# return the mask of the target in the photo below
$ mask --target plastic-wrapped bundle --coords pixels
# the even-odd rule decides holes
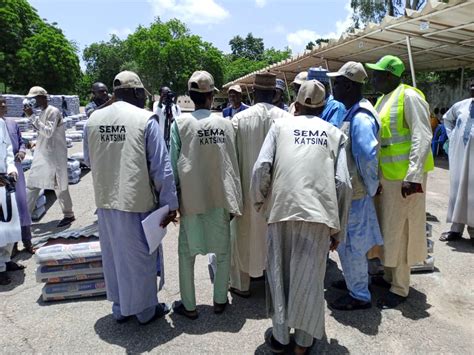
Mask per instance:
[[[32,220],[34,221],[38,221],[43,217],[46,212],[46,210],[45,206],[43,206],[39,208],[34,210],[31,216]]]
[[[84,120],[87,120],[87,115],[84,113],[79,113],[81,114],[77,114],[69,116],[67,117],[71,119],[73,125],[77,122]]]
[[[87,122],[88,121],[83,120],[81,121],[79,121],[75,123],[75,127],[77,131],[83,131],[84,129],[84,127]]]
[[[25,132],[31,129],[32,129],[32,125],[29,119],[27,118],[14,118],[14,119],[18,126],[20,130],[20,132]]]
[[[6,103],[8,108],[8,115],[12,117],[20,117],[24,114],[23,109],[23,101],[25,97],[24,95],[3,94],[2,96],[6,99]]]
[[[37,139],[38,135],[38,133],[36,132],[24,132],[26,133],[22,133],[22,138],[25,140],[32,140]]]
[[[68,158],[68,163],[67,161],[68,167],[68,172],[76,170],[80,168],[80,162],[74,159]]]
[[[31,155],[26,155],[24,159],[21,163],[24,172],[30,169],[32,164],[33,158]]]
[[[39,282],[55,283],[76,281],[96,279],[103,279],[103,270],[101,260],[96,262],[93,262],[81,264],[48,266],[49,265],[39,265],[36,271],[36,281]]]
[[[71,132],[67,132],[66,134],[66,138],[70,138],[73,142],[81,142],[83,138],[83,133],[81,132],[73,131]]]
[[[75,282],[69,282],[53,284],[45,284],[42,290],[42,297],[43,301],[52,301],[73,299],[98,296],[106,294],[105,280],[101,279],[95,280],[90,280]]]
[[[66,125],[66,129],[70,129],[70,128],[74,127],[74,123],[70,117],[65,117],[64,120],[64,124]]]
[[[69,148],[73,147],[72,139],[68,138],[66,138],[66,142],[67,148]]]
[[[38,198],[36,202],[35,208],[37,209],[42,207],[46,205],[47,201],[46,197],[43,192]]]
[[[43,265],[60,265],[81,264],[96,261],[102,261],[100,244],[97,240],[95,242],[91,242],[75,244],[57,244],[49,246],[45,246],[38,249],[34,257],[37,263]]]
[[[73,159],[79,161],[81,163],[85,162],[84,161],[84,156],[83,152],[77,152],[79,153],[75,153],[70,156],[70,159]]]

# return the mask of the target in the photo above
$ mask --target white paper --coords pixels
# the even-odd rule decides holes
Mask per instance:
[[[168,215],[169,211],[169,206],[167,205],[150,214],[149,216],[142,221],[142,224],[146,238],[149,249],[149,254],[152,254],[158,247],[161,243],[163,239],[166,234],[167,230],[166,228],[162,228],[160,225],[164,218]]]

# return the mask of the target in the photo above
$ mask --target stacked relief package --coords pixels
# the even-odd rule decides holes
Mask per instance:
[[[46,204],[47,200],[43,190],[41,190],[41,191],[38,198],[36,202],[35,209],[32,214],[31,217],[33,221],[37,221],[41,219],[42,217],[46,212]]]
[[[69,184],[77,184],[80,180],[81,173],[80,162],[74,159],[72,159],[68,158],[68,174]]]
[[[101,252],[99,241],[74,244],[58,244],[39,248],[36,253],[35,257],[38,267],[36,273],[37,282],[46,283],[42,290],[42,295],[43,301],[51,301],[91,297],[105,295],[106,291],[103,275]]]

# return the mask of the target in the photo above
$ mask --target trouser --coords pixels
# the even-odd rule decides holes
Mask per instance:
[[[242,292],[249,291],[250,287],[250,281],[251,279],[249,274],[244,272],[243,272],[236,267],[232,267],[231,269],[230,276],[230,286]]]
[[[74,217],[72,201],[70,195],[69,190],[67,189],[63,191],[58,190],[54,190],[59,203],[65,218]],[[36,188],[27,187],[27,195],[28,211],[32,214],[35,209],[37,200],[41,190],[42,189]]]
[[[196,255],[191,255],[186,238],[180,238],[178,251],[179,255],[179,277],[181,300],[186,310],[193,312],[196,308],[195,290],[194,277],[194,267]],[[216,253],[216,270],[214,284],[214,302],[221,304],[227,303],[228,284],[229,282],[230,264],[230,253]]]
[[[337,249],[341,263],[345,280],[350,294],[355,299],[366,302],[371,302],[371,294],[368,287],[369,286],[368,263],[367,257],[365,253],[363,254],[356,250],[352,252],[351,247],[344,243],[341,243]]]
[[[6,270],[6,263],[10,261],[11,259],[11,255],[13,248],[14,243],[10,243],[6,245],[1,247],[0,248],[0,272],[5,272]]]
[[[384,267],[384,279],[391,284],[390,292],[398,295],[403,297],[407,297],[409,292],[410,276],[411,269],[407,262],[408,237],[408,233],[403,233],[398,256],[398,262],[396,267]]]
[[[148,322],[155,314],[157,306],[152,306],[135,315],[137,318],[139,322],[144,323]],[[119,320],[121,320],[125,318],[121,313],[120,308],[120,304],[114,302],[112,306],[112,311],[114,319]]]
[[[465,226],[464,224],[460,223],[452,223],[450,231],[463,234]],[[468,233],[471,239],[474,239],[474,227],[469,226],[467,227]]]
[[[287,322],[279,323],[274,315],[272,318],[273,329],[272,332],[273,337],[280,343],[287,346],[290,342],[290,327],[288,327]],[[313,337],[309,334],[299,329],[295,329],[294,337],[296,344],[302,347],[310,347],[313,343]]]
[[[21,235],[23,244],[30,244],[31,242],[32,237],[31,232],[31,226],[22,226],[21,229]]]

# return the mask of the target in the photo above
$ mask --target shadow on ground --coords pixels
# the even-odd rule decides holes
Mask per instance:
[[[252,297],[248,299],[233,296],[230,303],[223,314],[218,315],[214,314],[212,305],[198,305],[199,319],[192,321],[181,315],[170,313],[169,317],[160,319],[146,326],[139,325],[137,320],[133,319],[124,324],[117,324],[111,314],[96,321],[94,328],[98,336],[107,343],[116,345],[125,349],[127,353],[137,353],[148,352],[162,345],[183,334],[199,335],[216,332],[238,333],[243,327],[247,319],[259,319],[266,318],[264,292],[264,281],[258,281],[251,284]]]
[[[474,253],[474,241],[469,238],[461,238],[463,239],[454,240],[446,242],[448,246],[452,248],[451,250],[457,252],[467,253],[471,254]]]
[[[15,271],[7,272],[7,273],[11,280],[11,283],[8,285],[0,286],[0,293],[10,291],[23,284],[25,279],[25,270],[17,270],[19,271]]]

